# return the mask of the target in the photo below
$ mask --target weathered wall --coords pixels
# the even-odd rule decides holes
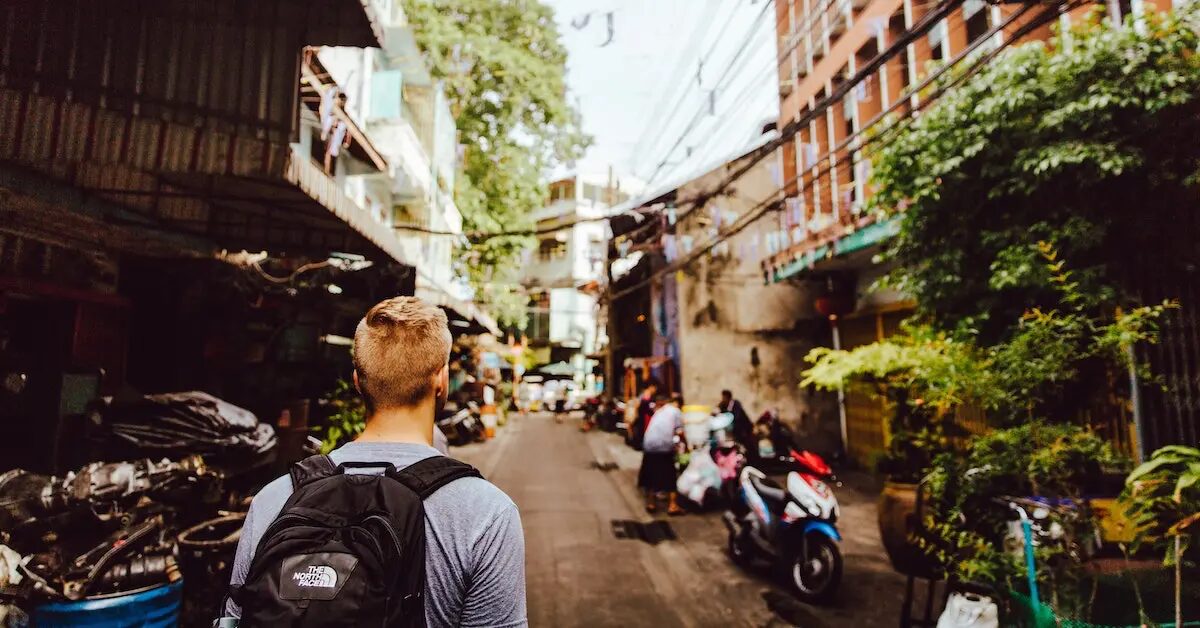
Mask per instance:
[[[797,432],[803,445],[825,453],[837,450],[840,438],[835,396],[800,389],[798,384],[806,353],[817,344],[827,344],[829,327],[812,308],[815,284],[783,282],[765,286],[758,261],[765,250],[766,232],[779,229],[777,216],[770,213],[728,239],[728,246],[700,259],[675,276],[678,302],[678,342],[682,388],[686,402],[715,405],[722,389],[731,389],[754,419],[766,409],[775,409]],[[677,243],[690,235],[695,247],[709,240],[716,223],[714,207],[724,223],[751,210],[777,190],[765,160],[739,180],[735,194],[720,197],[678,222],[676,233]],[[702,191],[714,189],[727,176],[728,166],[723,166],[681,187],[679,199],[693,198]]]

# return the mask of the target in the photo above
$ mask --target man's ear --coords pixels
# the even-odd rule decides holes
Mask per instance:
[[[448,364],[439,371],[437,376],[436,385],[437,394],[439,397],[445,394],[448,390],[449,384],[449,380],[448,376],[449,372]]]
[[[356,390],[361,396],[362,390],[360,383],[359,375],[356,369],[355,371],[354,369],[352,377],[353,383]]]

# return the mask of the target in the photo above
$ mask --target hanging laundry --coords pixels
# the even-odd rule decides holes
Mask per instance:
[[[677,248],[675,238],[675,236],[671,234],[664,234],[662,237],[662,246],[664,256],[668,263],[673,262],[677,257]]]
[[[864,182],[864,183],[868,181],[870,176],[870,162],[865,159],[860,159],[855,165],[855,176],[856,180]]]
[[[887,27],[889,18],[886,16],[875,16],[868,20],[871,30],[875,37],[877,38],[883,35]],[[963,7],[965,7],[971,0],[967,0]]]
[[[775,163],[770,163],[768,166],[768,170],[770,174],[771,180],[775,186],[782,187],[782,176],[779,164]]]
[[[335,123],[328,145],[328,151],[331,156],[338,157],[341,148],[349,146],[351,140],[347,137],[348,131],[348,125],[345,121],[339,120]]]
[[[328,139],[333,127],[335,119],[335,108],[338,91],[338,86],[334,85],[325,89],[321,94],[321,98],[319,108],[319,114],[321,122],[321,132],[320,139],[324,141]]]
[[[665,211],[667,218],[668,224],[673,226],[676,222],[677,217],[676,208],[672,205],[668,205]]]
[[[863,80],[856,84],[853,91],[856,101],[861,102],[869,100],[869,87],[872,77],[868,76]]]
[[[718,207],[714,206],[710,209],[710,215],[712,219],[713,223],[715,229],[720,229],[722,225],[722,221],[723,213]]]
[[[815,168],[817,164],[818,154],[819,147],[817,143],[802,143],[803,148],[804,168],[807,169]]]
[[[795,224],[801,221],[800,212],[800,197],[790,197],[785,200],[785,202],[787,209],[786,213],[788,225]]]

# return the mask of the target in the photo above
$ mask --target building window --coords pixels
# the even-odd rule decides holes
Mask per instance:
[[[1133,14],[1133,4],[1132,0],[1118,0],[1119,14],[1117,17],[1117,21],[1121,23],[1129,16]]]
[[[548,262],[566,258],[567,254],[567,243],[554,238],[540,240],[538,251],[538,256],[539,260]]]
[[[946,21],[943,19],[937,23],[929,33],[927,38],[931,51],[931,60],[940,61],[944,59],[944,44],[948,30]]]
[[[973,43],[986,34],[989,27],[989,15],[990,11],[987,10],[987,4],[982,0],[966,0],[962,6],[963,15],[966,26],[968,43]]]
[[[550,196],[549,201],[552,203],[561,200],[572,200],[575,196],[575,185],[573,180],[565,180],[552,183],[549,188]]]
[[[605,202],[607,195],[607,191],[606,187],[602,186],[584,183],[583,186],[583,190],[584,198],[593,202],[594,203],[601,203]]]

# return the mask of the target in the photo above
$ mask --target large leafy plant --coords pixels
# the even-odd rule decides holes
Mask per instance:
[[[889,447],[880,460],[879,470],[899,480],[916,481],[937,455],[952,450],[963,433],[954,423],[956,410],[967,406],[985,411],[992,425],[1013,426],[1041,416],[1053,416],[1060,421],[1073,419],[1087,401],[1064,394],[1087,370],[1119,371],[1130,367],[1127,348],[1138,342],[1155,342],[1158,318],[1170,304],[1137,307],[1128,312],[1115,311],[1107,316],[1091,314],[1079,284],[1049,243],[1039,242],[1031,246],[1052,289],[1060,296],[1058,310],[1029,309],[1018,318],[1008,339],[990,346],[980,346],[975,336],[936,331],[930,324],[905,323],[901,332],[888,339],[849,350],[813,349],[806,358],[813,366],[804,372],[801,384],[830,390],[848,386],[866,386],[892,401]],[[1074,401],[1075,407],[1068,407],[1065,401]]]
[[[362,397],[352,383],[339,378],[334,389],[320,401],[328,414],[325,427],[316,429],[322,433],[321,453],[328,453],[339,446],[352,440],[362,433],[366,423],[366,409]]]
[[[1135,546],[1152,545],[1166,550],[1166,562],[1171,565],[1190,548],[1200,533],[1200,448],[1181,446],[1169,446],[1157,450],[1150,459],[1133,470],[1127,478],[1122,500],[1130,520],[1135,526]],[[1179,556],[1175,556],[1175,539],[1179,541]]]
[[[1126,479],[1126,487],[1121,497],[1127,515],[1135,527],[1134,550],[1146,544],[1165,551],[1165,564],[1175,566],[1175,593],[1176,623],[1181,624],[1183,609],[1182,591],[1184,586],[1183,569],[1187,554],[1200,532],[1200,449],[1193,447],[1169,446],[1157,450],[1150,459],[1133,470]]]
[[[1166,15],[1150,12],[1134,27],[1114,27],[1097,17],[1059,35],[1049,47],[1038,41],[1007,50],[877,145],[873,159],[871,208],[883,214],[899,213],[900,228],[886,255],[897,264],[894,280],[917,299],[919,313],[938,329],[969,335],[987,347],[1012,336],[1015,322],[1029,309],[1062,310],[1061,296],[1032,243],[1045,240],[1074,265],[1077,301],[1071,305],[1090,315],[1111,313],[1112,305],[1136,306],[1143,276],[1173,277],[1200,262],[1200,250],[1182,224],[1195,224],[1197,174],[1200,170],[1200,64],[1197,7],[1193,5]]]

